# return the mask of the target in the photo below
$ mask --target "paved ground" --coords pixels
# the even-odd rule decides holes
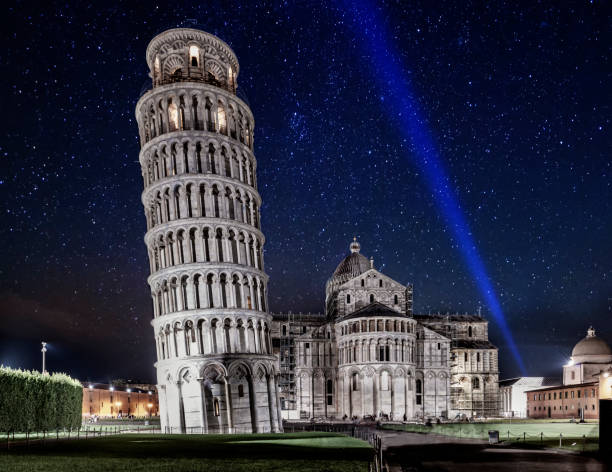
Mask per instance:
[[[385,458],[389,465],[391,472],[444,471],[471,472],[478,470],[492,470],[496,472],[524,471],[535,472],[551,471],[555,472],[576,471],[603,472],[609,469],[595,458],[552,449],[533,449],[509,448],[498,446],[490,446],[485,441],[473,439],[464,439],[428,434],[379,431],[383,439]]]

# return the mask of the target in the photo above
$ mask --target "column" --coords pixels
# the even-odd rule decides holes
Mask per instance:
[[[255,388],[255,383],[253,378],[250,374],[248,378],[249,394],[249,402],[251,414],[252,430],[255,433],[260,432],[258,417],[257,404],[257,400]]]
[[[276,403],[277,419],[277,432],[283,432],[282,410],[280,401],[280,397],[278,394],[278,379],[279,375],[278,374],[273,377],[274,384],[273,385],[273,391],[274,399]]]
[[[208,433],[207,409],[206,398],[206,389],[204,383],[205,379],[199,378],[198,381],[200,383],[201,399],[202,410],[201,413],[201,425],[203,433]],[[199,344],[199,339],[198,342]]]
[[[233,430],[232,413],[231,399],[229,385],[227,378],[224,377],[223,381],[224,381],[225,392],[226,408],[227,413],[228,431],[230,434]]]
[[[184,404],[182,394],[182,386],[181,388],[182,383],[183,382],[179,381],[175,384],[177,385],[179,404],[179,412],[180,428],[180,432],[185,434],[186,430],[185,423],[185,419]]]
[[[275,388],[274,383],[274,377],[270,373],[267,377],[267,391],[268,399],[269,417],[270,427],[272,432],[278,432],[276,404],[274,397]]]

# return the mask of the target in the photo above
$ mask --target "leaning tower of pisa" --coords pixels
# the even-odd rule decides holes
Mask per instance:
[[[267,277],[264,271],[262,249],[265,240],[260,228],[261,199],[257,190],[256,161],[253,152],[254,119],[248,105],[236,95],[239,66],[234,52],[220,38],[196,29],[180,28],[167,30],[153,38],[145,52],[153,85],[138,101],[136,109],[141,145],[139,158],[144,182],[142,197],[147,223],[146,243],[150,262],[149,282],[153,305],[152,323],[157,351],[156,364],[162,429],[174,432],[251,432],[281,431],[282,427],[277,390],[277,375],[272,354],[270,333],[271,317],[267,311]]]

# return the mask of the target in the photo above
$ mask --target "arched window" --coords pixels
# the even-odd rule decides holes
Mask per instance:
[[[348,304],[352,303],[351,302],[350,294],[347,294],[346,299],[346,303]]]
[[[379,287],[382,287],[383,286],[383,282],[381,278],[379,281]]]
[[[191,45],[189,49],[190,61],[190,65],[193,67],[198,67],[199,63],[199,48],[195,45]]]
[[[168,106],[169,131],[175,131],[179,129],[179,119],[178,108],[175,103],[171,102]]]
[[[220,416],[220,413],[219,402],[217,398],[215,398],[213,402],[214,408],[214,415],[216,416]]]
[[[361,286],[364,287],[365,285],[365,279],[362,279],[361,282]]]
[[[469,326],[468,331],[468,336],[471,337],[472,337],[473,331],[472,332],[472,328],[473,327]]]
[[[238,387],[238,396],[240,397],[244,397],[244,388],[242,384],[241,383]]]
[[[380,379],[381,391],[388,391],[389,389],[389,375],[387,371],[382,371]]]
[[[399,302],[398,295],[395,295],[394,298],[394,303],[396,306]]]
[[[223,134],[227,134],[227,129],[226,114],[225,109],[222,103],[218,101],[218,108],[217,112],[218,116],[218,132],[222,133]]]
[[[372,303],[376,300],[375,299],[373,294],[370,294],[370,303]]]
[[[478,377],[474,377],[472,380],[472,388],[475,390],[480,388],[480,384],[479,379]]]
[[[358,391],[359,389],[358,375],[357,373],[353,373],[352,376],[352,387],[353,391]]]
[[[327,405],[329,406],[333,405],[333,381],[329,378],[326,383],[326,385]]]
[[[421,379],[417,379],[416,382],[416,403],[417,405],[421,405],[422,403],[422,381]]]

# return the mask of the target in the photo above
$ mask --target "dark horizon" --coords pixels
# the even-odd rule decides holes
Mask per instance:
[[[0,267],[0,365],[40,370],[40,340],[49,342],[48,367],[85,380],[105,382],[117,378],[154,381],[155,350],[148,274],[138,135],[133,109],[144,83],[149,83],[145,54],[147,43],[163,29],[193,23],[229,43],[240,61],[238,84],[255,116],[255,142],[265,254],[271,312],[323,311],[324,285],[357,235],[365,257],[374,257],[376,268],[401,283],[413,283],[415,312],[481,312],[489,320],[490,340],[499,347],[500,379],[519,375],[518,368],[419,169],[386,104],[390,94],[372,80],[371,59],[361,48],[342,8],[334,4],[265,5],[178,2],[170,11],[130,1],[108,6],[52,2],[43,5],[13,3],[3,15],[6,46],[0,54],[4,80],[0,195],[5,205],[0,241],[4,250]],[[612,344],[612,186],[610,85],[612,48],[608,5],[596,2],[561,8],[553,2],[522,5],[506,2],[471,9],[470,5],[383,2],[378,9],[392,38],[434,140],[529,375],[558,377],[573,348],[592,324],[598,335]]]

